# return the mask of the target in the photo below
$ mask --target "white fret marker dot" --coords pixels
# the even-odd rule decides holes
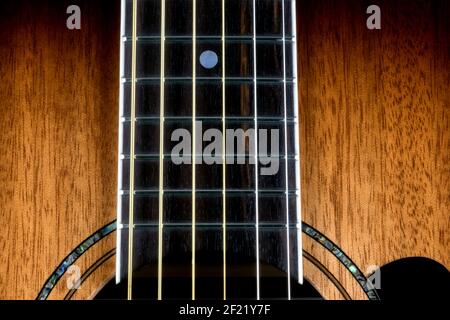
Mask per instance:
[[[205,50],[200,56],[200,62],[203,67],[207,69],[211,69],[215,67],[218,63],[218,57],[216,53],[210,50]]]

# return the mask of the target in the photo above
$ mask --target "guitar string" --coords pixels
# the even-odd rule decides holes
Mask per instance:
[[[223,232],[222,236],[223,240],[223,284],[223,299],[226,300],[227,298],[226,279],[227,275],[226,266],[227,268],[226,251],[227,247],[226,243],[227,229],[226,204],[226,160],[225,156],[226,152],[226,137],[225,135],[226,129],[226,65],[225,61],[226,53],[225,38],[226,34],[225,25],[225,0],[222,0],[222,18],[221,16],[222,24],[222,177],[222,186],[223,190],[222,199],[223,225]]]
[[[130,192],[129,211],[130,215],[128,267],[128,298],[132,299],[132,270],[134,226],[134,169],[135,151],[136,89],[137,15],[137,0],[133,0],[133,21],[132,50],[131,116],[130,151]],[[196,229],[195,198],[195,183],[196,177],[195,173],[196,153],[195,147],[196,135],[195,125],[196,115],[196,1],[193,0],[193,98],[193,169],[192,180],[193,186],[192,197],[192,299],[195,300],[195,235]],[[253,0],[253,25],[254,33],[253,37],[254,47],[254,98],[255,120],[255,191],[256,199],[258,199],[258,141],[257,132],[258,128],[257,111],[257,101],[256,97],[257,87],[256,38],[256,0]],[[163,135],[160,134],[160,181],[159,236],[158,261],[159,259],[158,272],[158,298],[161,299],[162,295],[162,233],[163,229],[162,216],[162,203],[163,189],[161,185],[163,174],[163,153],[161,149],[163,146]],[[163,133],[164,121],[164,48],[163,42],[165,38],[164,34],[165,22],[164,14],[165,10],[165,1],[162,0],[162,15],[161,24],[162,28],[161,45],[161,119],[160,132]],[[223,200],[224,270],[224,300],[226,297],[226,243],[225,239],[226,233],[226,184],[225,180],[226,168],[224,160],[223,171],[224,178],[223,185]],[[259,249],[259,213],[258,202],[256,202],[256,223],[257,299],[260,299],[260,272]],[[222,13],[222,42],[223,56],[225,52],[225,0],[221,0],[223,8]],[[223,86],[223,100],[222,98],[223,116],[225,113],[225,86]],[[283,23],[283,42],[284,59],[283,64],[285,65],[285,32]],[[225,84],[225,60],[223,57],[223,83]],[[284,83],[285,101],[286,99],[286,75],[284,74]],[[225,131],[225,115],[223,120],[223,128]],[[283,21],[284,23],[284,0],[283,1]]]
[[[196,68],[196,23],[196,0],[193,0],[193,22],[192,26],[193,30],[192,59],[193,63],[193,67],[192,74],[193,72],[192,83],[193,86],[192,91],[192,129],[193,133],[192,138],[192,249],[192,300],[195,300],[195,284],[196,262],[196,194],[196,136]]]
[[[257,98],[257,56],[256,52],[257,48],[257,43],[256,38],[257,34],[256,25],[256,0],[253,0],[253,66],[253,70],[254,74],[253,78],[254,92],[254,114],[255,118],[254,123],[254,136],[255,136],[254,140],[255,174],[255,205],[256,227],[256,268],[257,300],[260,300],[260,272],[259,249],[259,193],[258,188],[259,190],[258,153],[258,114],[257,107],[258,103]]]
[[[285,189],[286,193],[285,197],[286,215],[286,246],[287,268],[287,292],[288,300],[291,300],[291,286],[290,273],[291,275],[290,266],[290,232],[289,209],[289,201],[288,194],[289,188],[288,181],[288,153],[287,149],[288,145],[287,140],[288,131],[287,122],[287,105],[286,66],[286,41],[285,18],[285,0],[282,0],[282,20],[283,28],[282,26],[283,58],[283,94],[284,116],[284,133],[285,137],[284,141],[285,155]]]
[[[297,123],[295,127],[295,143],[296,149],[295,154],[297,154],[300,159],[300,147],[299,126],[300,119],[299,115],[298,92],[297,59],[297,39],[296,7],[296,0],[291,0],[291,13],[292,17],[291,22],[291,26],[293,34],[292,41],[292,52],[293,66],[292,66],[294,74],[293,86],[294,88],[293,92],[294,98],[294,116],[297,120]],[[301,204],[301,172],[300,160],[296,161],[296,174],[295,176],[297,193],[296,196],[296,206],[297,210],[296,215],[297,256],[297,268],[298,282],[303,285],[303,270],[302,247],[302,226],[301,213],[302,209]]]
[[[163,255],[163,234],[164,228],[163,221],[164,207],[163,209],[164,197],[164,136],[165,114],[165,41],[165,0],[161,0],[161,36],[160,59],[160,136],[159,173],[159,210],[158,233],[158,290],[157,294],[158,300],[162,300],[162,277],[163,261],[162,263]]]
[[[131,86],[131,112],[130,135],[130,163],[129,186],[129,228],[128,237],[129,235],[128,244],[128,281],[127,296],[128,300],[132,300],[133,270],[133,252],[134,230],[134,179],[135,171],[134,173],[135,147],[136,105],[136,71],[137,27],[137,0],[133,0],[132,9],[133,10],[132,17],[132,55]]]

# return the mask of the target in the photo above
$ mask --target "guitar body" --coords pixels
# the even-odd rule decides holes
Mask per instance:
[[[408,257],[424,257],[410,266],[447,273],[450,265],[449,245],[450,179],[450,28],[448,21],[450,5],[447,1],[377,1],[382,10],[382,30],[367,30],[365,10],[370,2],[326,1],[297,1],[299,98],[301,133],[301,171],[304,267],[305,280],[326,299],[362,299],[377,298],[366,284],[375,269]],[[118,124],[120,1],[78,1],[82,14],[82,30],[67,30],[66,25],[68,1],[17,1],[0,4],[0,101],[1,107],[0,206],[0,299],[91,299],[109,285],[115,274]],[[73,286],[79,279],[81,284],[75,291]]]

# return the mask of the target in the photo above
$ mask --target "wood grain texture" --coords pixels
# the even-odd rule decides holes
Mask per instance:
[[[397,259],[410,256],[423,256],[436,260],[448,268],[450,264],[449,246],[450,178],[450,90],[450,48],[449,5],[447,1],[376,1],[382,11],[382,31],[369,31],[366,27],[366,9],[371,3],[367,1],[301,1],[299,11],[299,57],[302,158],[303,216],[306,221],[330,237],[365,271],[371,264],[380,266]]]
[[[1,17],[0,30],[1,47],[0,56],[0,103],[2,111],[0,115],[0,143],[2,150],[0,158],[0,214],[2,222],[0,228],[0,299],[34,299],[42,286],[55,268],[67,254],[92,233],[115,218],[116,173],[117,169],[117,122],[119,59],[119,23],[120,17],[118,3],[109,1],[78,1],[82,11],[82,31],[69,31],[66,27],[66,10],[72,1],[4,1],[0,6]]]
[[[367,1],[301,0],[298,4],[302,182],[303,219],[335,241],[364,271],[369,265],[380,265],[406,256],[427,256],[449,267],[450,157],[450,6],[448,1],[376,1],[382,10],[382,31],[368,31],[365,26]],[[119,1],[77,1],[82,9],[82,31],[70,31],[65,28],[66,11],[69,1],[44,0],[39,2],[22,0],[0,3],[0,131],[0,184],[0,299],[34,299],[52,271],[71,250],[93,232],[115,218],[119,37]],[[362,298],[360,290],[328,254],[306,241],[307,250],[336,274],[352,297]],[[87,298],[111,276],[113,270],[110,262],[94,278],[76,298]],[[327,297],[341,297],[320,274],[308,274],[307,279],[316,279],[315,286]],[[93,257],[111,248],[111,237],[90,253]]]

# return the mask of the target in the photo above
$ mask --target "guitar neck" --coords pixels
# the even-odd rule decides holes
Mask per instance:
[[[155,293],[159,299],[164,297],[164,285],[170,265],[186,265],[190,275],[189,285],[185,285],[184,297],[195,297],[196,292],[202,292],[200,286],[203,268],[219,264],[216,278],[223,297],[234,297],[227,283],[229,274],[241,269],[244,260],[254,282],[253,297],[264,295],[260,281],[268,271],[260,265],[265,263],[284,271],[286,279],[285,295],[290,298],[290,278],[302,280],[299,153],[296,62],[295,13],[295,2],[287,0],[211,1],[148,1],[122,1],[122,33],[119,184],[117,280],[128,278],[129,299],[132,295],[135,272],[146,265],[155,264],[154,275],[158,284]]]

